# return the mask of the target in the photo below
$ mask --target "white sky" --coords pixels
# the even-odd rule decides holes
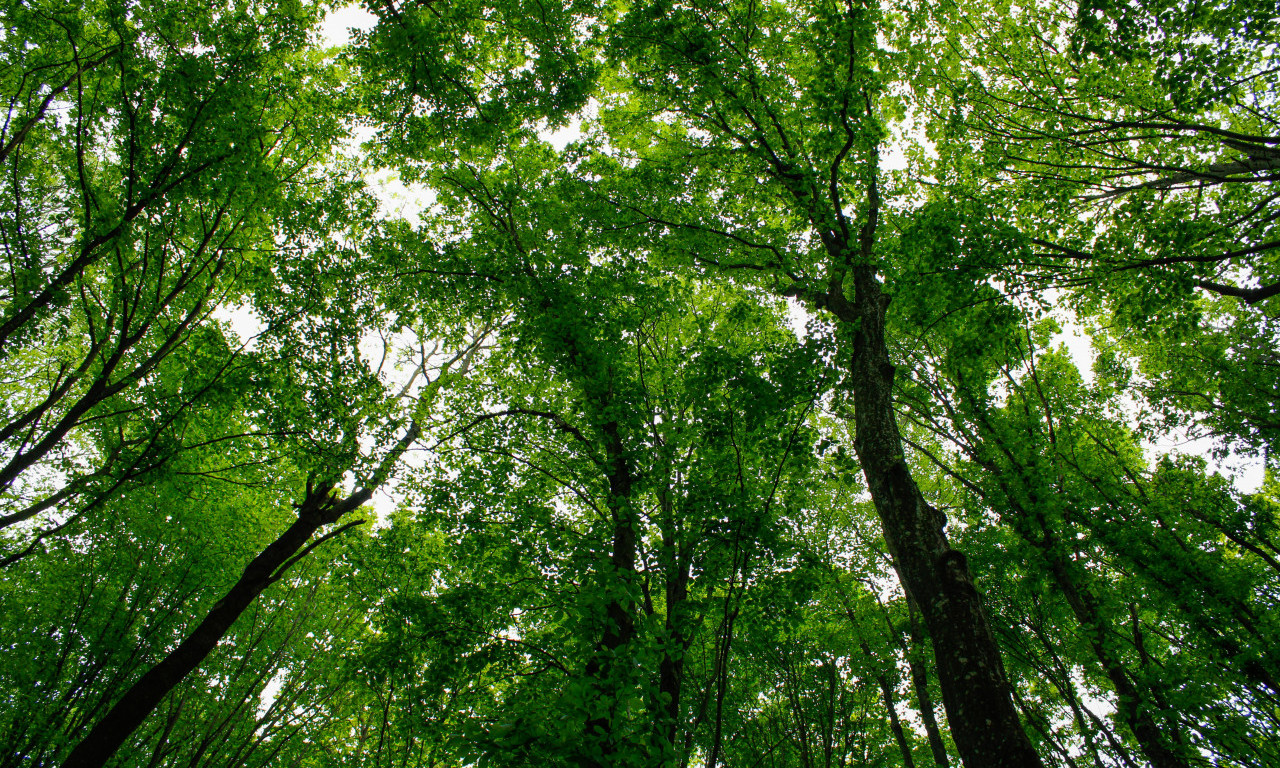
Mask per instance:
[[[353,4],[342,8],[331,10],[320,25],[320,37],[325,46],[342,46],[348,44],[351,38],[350,30],[354,28],[366,32],[375,26],[377,19],[375,15],[357,5]]]

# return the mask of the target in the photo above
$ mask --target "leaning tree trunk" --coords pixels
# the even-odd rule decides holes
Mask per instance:
[[[879,200],[873,184],[869,194],[869,213],[855,250],[854,244],[829,231],[822,239],[835,263],[850,265],[834,272],[824,303],[838,319],[854,329],[854,349],[850,368],[855,408],[855,448],[899,578],[908,594],[920,609],[933,644],[944,706],[958,752],[966,768],[1035,768],[1043,765],[1021,725],[997,644],[964,555],[950,546],[944,531],[945,517],[923,497],[908,468],[894,411],[893,384],[895,369],[890,360],[885,339],[885,320],[889,297],[883,293],[872,259]],[[843,286],[851,277],[854,290],[853,302],[846,298]]]
[[[367,484],[344,499],[334,494],[334,484],[308,485],[305,497],[298,507],[297,520],[251,561],[239,579],[198,625],[176,648],[131,686],[71,752],[61,768],[99,768],[107,762],[172,689],[201,664],[239,617],[265,589],[280,578],[290,567],[320,544],[362,521],[347,524],[308,543],[318,530],[365,504],[388,477],[398,460],[421,433],[415,421],[391,451],[384,457]]]
[[[1036,541],[1026,536],[1022,538],[1038,549],[1044,557],[1055,580],[1088,640],[1090,646],[1117,694],[1117,715],[1130,729],[1143,753],[1154,768],[1189,768],[1190,764],[1176,748],[1176,731],[1171,733],[1175,738],[1170,741],[1152,713],[1152,697],[1134,682],[1108,640],[1109,623],[1102,615],[1101,607],[1073,570],[1055,537],[1046,534],[1044,541]]]
[[[71,752],[63,763],[61,768],[99,768],[105,764],[169,693],[200,665],[241,615],[260,594],[301,556],[296,555],[319,529],[366,502],[373,492],[369,489],[342,500],[332,495],[332,485],[310,489],[299,509],[297,520],[251,561],[239,579],[190,634],[172,651],[131,686]],[[320,542],[357,523],[352,523],[319,539],[302,551],[303,556]]]
[[[1142,689],[1126,668],[1110,639],[1113,632],[1091,587],[1088,573],[1071,562],[1067,547],[1038,505],[1040,493],[1051,493],[1052,489],[1030,490],[1027,504],[1021,503],[1002,480],[1000,486],[1011,511],[1002,516],[1002,521],[1038,553],[1071,610],[1105,674],[1117,695],[1116,707],[1118,719],[1128,727],[1153,768],[1189,768],[1190,763],[1177,747],[1182,742],[1176,730],[1163,728],[1154,715],[1154,691]],[[1017,475],[1026,481],[1022,466],[1014,459],[1014,455],[995,433],[984,411],[980,410],[979,433],[986,444],[997,446],[1013,463]],[[999,471],[991,458],[975,454],[975,458],[994,474]]]

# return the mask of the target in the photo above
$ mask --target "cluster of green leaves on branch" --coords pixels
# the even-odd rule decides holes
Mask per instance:
[[[1280,761],[1280,533],[1275,480],[1278,154],[1274,3],[747,0],[369,2],[370,25],[344,50],[325,50],[318,31],[327,4],[13,1],[4,6],[0,86],[9,106],[0,133],[0,646],[0,765],[27,766],[797,766],[1268,766]],[[1262,485],[1244,493],[1200,457],[1160,447],[1190,437],[1208,438],[1214,457],[1263,465]],[[365,186],[372,173],[396,175],[424,204],[409,218],[387,210]],[[1090,334],[1092,361],[1061,345],[1063,327]]]
[[[1261,372],[1275,365],[1274,316],[1265,303],[1280,291],[1275,182],[1280,179],[1280,109],[1275,97],[1272,45],[1278,9],[1265,3],[1228,3],[1211,10],[1158,2],[1105,4],[957,5],[940,10],[938,25],[945,35],[936,65],[913,82],[937,155],[923,166],[948,196],[979,201],[994,216],[1022,232],[1026,249],[1006,255],[1004,279],[1008,290],[1072,289],[1064,298],[1092,327],[1114,339],[1118,354],[1131,358],[1140,377],[1130,382],[1161,426],[1219,438],[1239,452],[1269,452],[1276,436],[1274,379]],[[1126,333],[1133,327],[1149,328],[1149,334]]]

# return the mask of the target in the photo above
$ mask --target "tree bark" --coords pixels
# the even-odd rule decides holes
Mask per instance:
[[[880,688],[884,704],[890,719],[890,725],[903,759],[904,768],[916,768],[910,747],[896,709],[892,686],[886,674],[878,668],[875,675]],[[876,661],[868,644],[863,640],[860,647],[870,663],[875,665]]]
[[[62,768],[99,768],[107,762],[172,689],[199,666],[258,595],[281,576],[297,559],[296,555],[320,527],[338,520],[343,514],[364,504],[372,496],[372,488],[367,488],[345,499],[336,499],[329,484],[308,490],[295,522],[252,561],[226,595],[208,613],[198,626],[170,653],[135,682],[63,761]],[[352,523],[314,542],[312,546],[346,528],[359,523]]]
[[[659,694],[662,699],[659,728],[658,755],[669,749],[673,755],[679,730],[682,687],[684,672],[684,658],[687,642],[683,632],[684,619],[681,615],[688,594],[689,566],[688,562],[676,562],[674,574],[669,575],[665,589],[666,594],[665,645],[659,668]]]
[[[633,613],[635,608],[629,596],[636,569],[637,547],[637,525],[630,507],[630,498],[634,481],[631,465],[626,456],[617,422],[608,422],[603,427],[605,442],[609,490],[609,503],[614,525],[612,550],[605,581],[610,591],[616,594],[606,605],[606,620],[601,639],[584,669],[585,676],[595,681],[597,693],[616,699],[619,668],[615,663],[618,652],[631,641],[635,633]],[[588,751],[579,759],[584,768],[602,768],[610,763],[610,757],[616,749],[613,731],[613,704],[608,710],[595,717],[588,717],[584,731]]]
[[[890,298],[884,294],[873,263],[873,249],[879,201],[874,180],[868,191],[868,217],[859,234],[858,248],[835,232],[827,231],[822,238],[834,265],[824,303],[837,318],[854,330],[854,346],[850,369],[855,405],[855,448],[896,569],[904,588],[920,609],[933,644],[943,701],[957,749],[966,768],[1038,768],[1043,764],[1022,727],[996,642],[964,555],[951,547],[944,532],[945,517],[925,500],[908,469],[894,409],[893,382],[895,372],[885,341],[885,317]],[[855,293],[852,303],[844,296],[845,283],[851,279]]]

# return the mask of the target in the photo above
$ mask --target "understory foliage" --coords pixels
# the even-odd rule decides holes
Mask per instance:
[[[369,2],[349,44],[330,48],[320,32],[328,3],[8,0],[0,41],[0,653],[0,766],[635,767],[1035,766],[1179,768],[1280,765],[1280,356],[1280,102],[1276,2],[794,0]]]

